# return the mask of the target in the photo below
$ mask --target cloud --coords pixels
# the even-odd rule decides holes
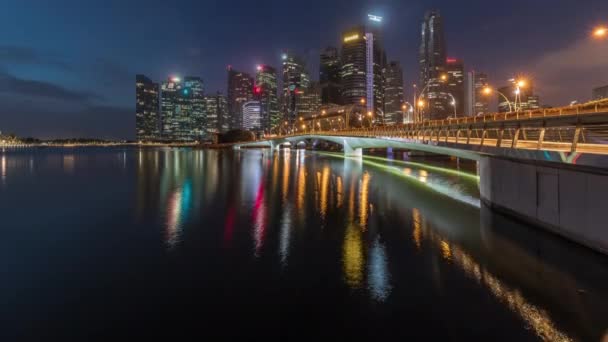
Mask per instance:
[[[87,92],[80,92],[67,89],[61,86],[49,82],[23,79],[10,74],[8,72],[0,70],[0,92],[14,94],[31,97],[43,97],[66,101],[85,102],[93,100],[102,100],[102,96]]]
[[[32,101],[25,98],[0,94],[0,101],[3,105],[2,111],[8,115],[2,117],[2,131],[13,133],[23,137],[31,136],[45,139],[52,138],[63,138],[96,137],[108,139],[133,139],[135,128],[135,108],[111,106],[100,106],[85,104],[65,106],[59,106],[47,100]]]
[[[15,46],[8,46],[0,46],[0,63],[8,63],[22,65],[36,65],[52,67],[65,71],[72,71],[73,67],[57,58],[47,54],[44,54],[27,47]]]
[[[591,96],[592,88],[608,84],[608,44],[586,39],[557,50],[547,52],[534,63],[533,75],[539,90],[542,96],[541,101],[544,103],[548,102],[554,105],[563,105],[572,100],[588,100]]]

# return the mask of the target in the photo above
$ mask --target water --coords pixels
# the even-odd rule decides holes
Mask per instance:
[[[186,336],[214,339],[314,340],[324,337],[370,339],[549,341],[600,341],[608,326],[608,259],[549,234],[494,214],[480,204],[476,177],[443,168],[474,171],[476,166],[451,160],[417,159],[387,161],[382,158],[348,159],[339,155],[301,151],[225,150],[90,148],[86,149],[25,149],[0,151],[0,271],[0,333],[1,340],[76,340],[160,337],[181,340]]]

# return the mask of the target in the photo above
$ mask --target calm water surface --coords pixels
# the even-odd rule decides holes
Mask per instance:
[[[476,166],[451,160],[422,160],[395,153],[393,162],[374,156],[355,161],[338,155],[291,150],[274,153],[268,150],[206,151],[186,149],[91,148],[87,149],[29,149],[0,151],[0,273],[0,340],[77,340],[161,336],[182,341],[187,335],[216,340],[235,338],[279,340],[320,338],[385,340],[600,341],[608,326],[608,259],[548,234],[492,213],[480,204],[476,177],[452,169],[474,170]]]

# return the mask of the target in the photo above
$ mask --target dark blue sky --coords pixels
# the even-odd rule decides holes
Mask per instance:
[[[575,99],[587,100],[594,86],[608,84],[608,41],[599,42],[589,39],[589,33],[596,24],[608,24],[608,0],[422,1],[418,0],[368,1],[349,0],[275,1],[231,1],[79,0],[4,0],[0,16],[0,130],[24,136],[53,137],[92,136],[111,138],[133,138],[134,122],[134,76],[142,72],[158,82],[170,74],[202,76],[208,92],[226,91],[226,64],[253,73],[257,62],[278,66],[282,49],[288,49],[304,55],[316,77],[319,49],[327,45],[338,45],[341,30],[365,20],[367,12],[384,16],[385,45],[390,59],[398,60],[403,64],[405,81],[409,88],[416,79],[420,23],[426,9],[438,8],[444,16],[449,57],[464,58],[466,69],[484,71],[489,74],[491,83],[500,86],[512,75],[522,73],[532,78],[544,104],[560,105]]]

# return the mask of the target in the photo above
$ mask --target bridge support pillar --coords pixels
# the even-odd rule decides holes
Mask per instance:
[[[584,167],[569,164],[520,160],[498,157],[483,157],[479,163],[481,200],[493,209],[515,217],[605,254],[608,254],[608,231],[605,226],[608,204],[608,199],[605,195],[608,191],[608,170]]]
[[[355,157],[362,157],[362,148],[353,148],[345,139],[343,142],[344,156]]]

